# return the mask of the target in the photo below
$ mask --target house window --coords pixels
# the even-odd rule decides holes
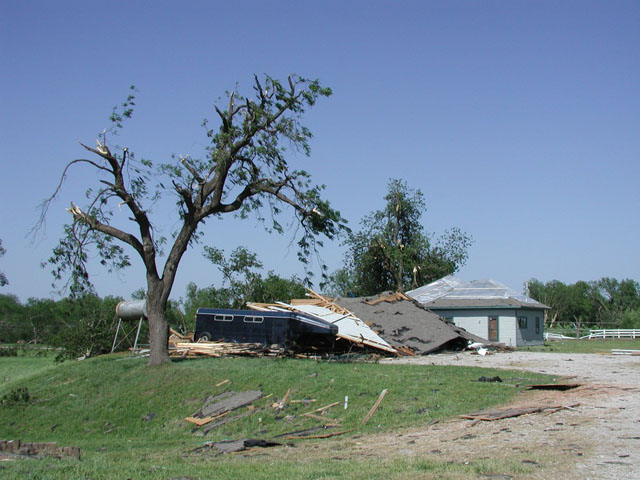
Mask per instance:
[[[244,318],[244,322],[247,323],[263,323],[263,317],[259,316],[245,316]]]
[[[540,333],[540,317],[536,317],[535,320],[535,333],[538,334]]]
[[[225,322],[232,322],[233,320],[233,316],[231,315],[215,315],[214,317],[214,321]]]
[[[518,317],[518,324],[519,328],[524,329],[528,328],[527,327],[527,317],[525,316],[521,316],[523,317]]]

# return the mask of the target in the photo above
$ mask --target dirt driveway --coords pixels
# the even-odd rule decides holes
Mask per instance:
[[[518,461],[529,468],[516,478],[573,479],[640,479],[640,357],[581,354],[567,354],[524,352],[510,352],[481,356],[468,353],[443,354],[388,360],[383,362],[434,365],[454,365],[525,370],[570,377],[569,382],[581,383],[582,387],[564,392],[539,391],[525,394],[515,402],[517,406],[553,405],[580,405],[551,414],[535,414],[489,422],[454,421],[377,438],[378,447],[390,455],[432,455],[441,460],[461,462],[501,458],[508,462]],[[365,440],[360,447],[364,453],[370,447]],[[498,475],[490,478],[513,478]]]

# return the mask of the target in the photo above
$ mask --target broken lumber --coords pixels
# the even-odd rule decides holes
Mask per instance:
[[[530,414],[543,412],[552,413],[565,409],[571,409],[580,405],[578,403],[566,406],[560,405],[551,406],[547,405],[517,408],[512,408],[497,410],[473,413],[459,416],[460,418],[472,420],[476,423],[479,421],[493,421]]]
[[[247,416],[252,414],[258,411],[258,409],[254,409],[252,410],[248,410],[244,412],[234,416],[227,416],[215,422],[207,424],[202,430],[203,435],[206,435],[209,431],[225,424]],[[219,417],[218,418],[222,417],[222,415]]]
[[[368,300],[363,303],[373,306],[383,302],[394,303],[400,300],[412,301],[413,300],[403,293],[398,292],[392,294],[379,296],[379,297],[373,300]]]
[[[342,402],[335,402],[326,406],[313,410],[310,412],[307,413],[314,413],[323,412],[341,403]]]
[[[318,420],[325,422],[327,425],[336,426],[340,426],[340,424],[338,420],[330,418],[325,417],[311,413],[307,413],[302,415],[304,416]]]
[[[220,394],[207,397],[202,408],[194,414],[185,418],[185,420],[198,426],[206,425],[236,409],[250,404],[262,397],[262,391],[257,391],[250,390],[238,393],[231,391],[224,392]],[[220,422],[216,422],[216,426],[220,424]]]
[[[218,357],[226,355],[240,355],[257,356],[267,354],[278,353],[267,348],[262,343],[238,343],[216,342],[177,342],[171,344],[170,354],[174,355],[182,356],[186,350],[188,356],[201,355],[205,355],[214,357]]]
[[[243,439],[239,440],[231,440],[216,442],[207,442],[203,445],[192,450],[187,453],[198,454],[208,450],[215,449],[219,454],[224,453],[233,453],[245,451],[261,447],[263,448],[282,445],[280,443],[258,439]]]
[[[80,447],[75,446],[59,447],[56,442],[22,442],[19,440],[2,440],[0,443],[0,451],[14,455],[34,457],[51,456],[58,458],[67,457],[72,457],[79,460],[81,456],[81,452]]]
[[[528,385],[526,388],[529,390],[549,390],[564,391],[576,388],[582,385],[578,383],[574,383],[572,384],[542,384]]]
[[[282,410],[286,404],[288,398],[291,392],[291,389],[288,389],[283,398],[281,401],[273,404],[274,409],[278,410]]]
[[[340,435],[354,431],[350,429],[336,432],[331,432],[323,434],[312,435],[304,436],[297,436],[293,435],[284,437],[282,438],[292,440],[297,439],[318,439],[327,438]]]
[[[212,421],[214,417],[210,417],[199,418],[191,416],[187,416],[184,420],[190,423],[194,424],[198,426],[202,426]]]
[[[364,418],[361,424],[364,425],[368,422],[373,415],[375,413],[387,392],[387,389],[384,389],[380,394],[377,400],[373,406]]]

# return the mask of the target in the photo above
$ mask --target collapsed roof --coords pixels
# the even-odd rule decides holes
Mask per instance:
[[[438,307],[518,307],[541,308],[550,308],[525,295],[518,292],[499,282],[489,279],[476,280],[468,282],[462,280],[457,277],[451,275],[408,292],[407,295],[425,306],[433,308]]]
[[[311,315],[337,326],[338,330],[337,338],[341,338],[359,345],[363,345],[391,353],[397,353],[393,347],[378,335],[364,322],[350,311],[339,306],[327,298],[311,291],[312,299],[291,300],[291,305],[280,301],[274,304],[248,303],[248,307],[254,310],[269,311],[296,311]]]
[[[440,317],[412,299],[401,293],[395,294],[384,294],[377,297],[343,298],[336,298],[334,302],[352,312],[357,316],[365,321],[383,338],[396,348],[409,347],[417,354],[426,354],[444,350],[460,350],[468,346],[469,341],[486,343],[486,340],[471,334],[465,330],[443,321]]]

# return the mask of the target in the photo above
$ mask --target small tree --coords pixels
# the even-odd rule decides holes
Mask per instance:
[[[107,133],[119,130],[124,120],[132,116],[134,103],[133,92],[119,108],[114,108],[111,129],[100,135],[95,148],[82,145],[93,157],[71,160],[64,169],[61,180],[53,195],[42,205],[42,220],[52,200],[56,197],[69,170],[78,165],[88,166],[100,176],[98,187],[88,189],[86,206],[82,208],[72,203],[70,210],[74,221],[65,227],[65,234],[47,262],[52,268],[56,281],[70,274],[71,292],[76,294],[91,287],[86,264],[89,250],[96,250],[105,267],[119,269],[130,265],[130,258],[121,245],[131,247],[146,268],[146,299],[150,336],[150,366],[168,362],[166,307],[179,264],[188,247],[199,239],[198,230],[207,218],[235,213],[243,217],[264,207],[270,210],[273,230],[282,233],[284,228],[277,221],[284,205],[292,208],[300,226],[299,259],[306,264],[320,234],[332,239],[347,223],[321,196],[323,187],[312,185],[308,172],[291,168],[285,155],[292,149],[309,155],[311,132],[301,124],[301,115],[321,97],[331,95],[331,90],[318,82],[291,75],[285,83],[267,76],[262,81],[255,75],[252,98],[242,96],[236,91],[228,93],[226,105],[215,107],[220,123],[216,130],[204,123],[210,143],[204,158],[180,157],[175,163],[159,165],[157,170],[149,160],[137,160],[129,149],[108,145]],[[158,266],[165,240],[158,237],[150,209],[160,198],[172,194],[177,197],[177,228],[163,265]],[[132,230],[126,230],[116,216],[120,206],[128,210],[134,225]],[[162,221],[166,221],[169,212],[161,212]]]
[[[271,303],[275,301],[287,301],[293,298],[301,298],[305,296],[306,290],[302,280],[295,276],[288,279],[283,278],[269,270],[266,278],[262,277],[260,271],[263,267],[256,254],[241,246],[235,248],[227,258],[222,250],[213,247],[205,246],[204,256],[219,268],[224,278],[224,283],[229,286],[226,290],[230,296],[230,302],[233,308],[244,308],[248,302]]]
[[[349,249],[346,255],[346,268],[335,272],[330,287],[333,292],[341,294],[370,295],[387,290],[403,291],[408,288],[413,288],[457,271],[467,260],[467,251],[472,242],[471,237],[456,228],[447,231],[433,245],[420,222],[422,214],[426,208],[423,195],[420,190],[410,189],[404,181],[394,179],[389,181],[385,208],[371,213],[362,220],[360,231],[351,234],[345,242]]]

